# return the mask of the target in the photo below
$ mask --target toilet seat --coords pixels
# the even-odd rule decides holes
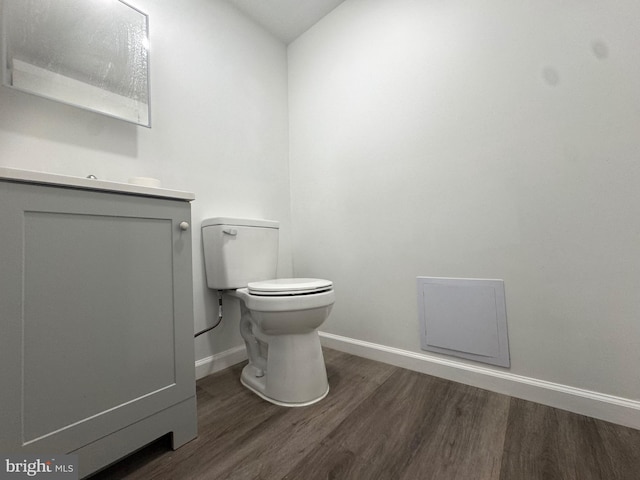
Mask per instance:
[[[248,283],[247,288],[249,294],[259,296],[282,296],[305,295],[324,292],[332,289],[333,284],[330,280],[307,278],[285,278],[283,279],[275,279]]]

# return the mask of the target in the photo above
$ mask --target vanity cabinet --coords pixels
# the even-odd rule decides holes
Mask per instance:
[[[174,449],[196,437],[190,209],[189,200],[92,189],[0,178],[0,451],[8,453],[77,454],[80,477],[86,476],[165,434],[172,433]]]

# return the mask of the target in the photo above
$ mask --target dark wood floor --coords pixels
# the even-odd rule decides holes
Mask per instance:
[[[197,384],[199,427],[199,437],[176,451],[171,450],[167,439],[159,441],[94,476],[92,480],[117,479],[166,479],[179,480],[212,479],[313,480],[318,479],[379,480],[490,480],[640,480],[640,431],[628,428],[334,351],[324,350],[331,391],[323,401],[310,407],[298,408],[278,407],[262,400],[239,384],[241,364],[200,380]]]

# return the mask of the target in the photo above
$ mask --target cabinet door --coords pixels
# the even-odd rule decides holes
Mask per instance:
[[[190,230],[180,230],[180,222],[190,222],[189,202],[0,181],[0,451],[69,452],[194,395],[193,321]]]

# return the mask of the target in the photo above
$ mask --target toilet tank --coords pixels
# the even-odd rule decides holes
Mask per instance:
[[[205,268],[208,287],[216,290],[234,289],[246,287],[249,282],[267,280],[276,278],[278,251],[279,222],[270,220],[246,219],[223,217],[205,219],[201,224],[204,252]]]

